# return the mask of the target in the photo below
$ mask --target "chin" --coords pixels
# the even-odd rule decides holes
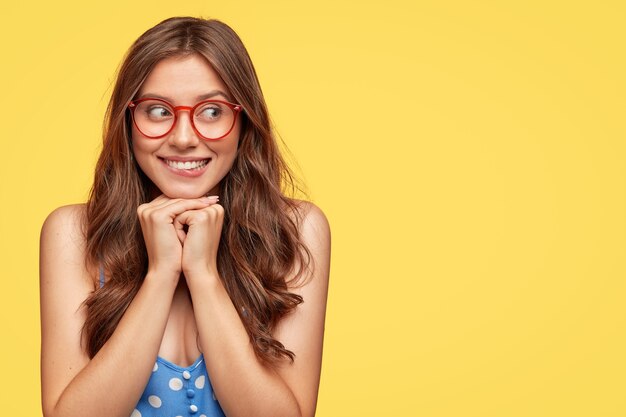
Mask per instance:
[[[169,198],[173,199],[177,198],[188,199],[193,199],[202,197],[206,196],[209,192],[210,188],[204,189],[206,188],[199,189],[195,187],[187,189],[178,187],[174,187],[170,188],[168,187],[164,187],[160,189],[162,193]]]
[[[207,192],[200,193],[188,192],[166,192],[168,193],[164,193],[168,198],[173,199],[179,198],[184,199],[194,199],[206,196]]]

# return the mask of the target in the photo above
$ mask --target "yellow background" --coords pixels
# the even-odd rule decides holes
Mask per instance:
[[[169,16],[188,15],[217,18],[231,25],[241,36],[255,63],[275,125],[290,149],[315,202],[327,214],[332,230],[332,267],[318,416],[465,416],[626,416],[626,265],[625,62],[626,7],[622,1],[313,1],[113,1],[99,2],[5,2],[0,6],[2,50],[1,80],[0,247],[0,414],[8,416],[40,415],[39,353],[38,242],[42,221],[54,207],[86,200],[100,143],[102,119],[116,69],[129,45],[145,30]]]

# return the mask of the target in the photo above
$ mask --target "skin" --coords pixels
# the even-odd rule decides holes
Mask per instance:
[[[41,236],[40,280],[42,333],[42,406],[45,417],[94,416],[130,416],[151,374],[157,355],[182,366],[191,365],[202,351],[216,396],[227,416],[314,416],[321,368],[323,335],[330,264],[330,231],[327,219],[319,208],[308,202],[300,202],[306,211],[299,235],[313,255],[314,272],[306,277],[306,285],[289,289],[303,296],[305,302],[280,322],[272,335],[296,354],[295,362],[282,364],[277,370],[266,367],[256,358],[243,324],[218,275],[216,257],[225,210],[216,200],[202,197],[207,194],[219,195],[219,183],[231,167],[236,154],[240,132],[239,123],[225,139],[210,142],[197,137],[191,126],[187,112],[180,112],[177,127],[162,139],[148,139],[134,129],[132,133],[133,151],[137,162],[161,193],[137,210],[148,253],[149,267],[143,283],[112,336],[91,361],[80,345],[79,333],[86,316],[79,306],[94,288],[95,270],[83,266],[85,243],[80,230],[80,217],[85,205],[64,206],[50,213],[43,226]],[[198,95],[217,89],[228,91],[210,65],[199,56],[171,58],[158,63],[139,91],[169,96],[175,105],[194,106]],[[158,159],[162,156],[212,158],[207,170],[198,178],[176,176]]]
[[[190,122],[190,113],[186,111],[179,111],[176,126],[166,137],[159,139],[150,139],[141,134],[134,124],[132,130],[133,153],[140,167],[162,193],[171,198],[182,198],[186,199],[202,197],[208,193],[212,195],[219,195],[219,183],[229,171],[236,157],[241,127],[241,117],[237,117],[237,122],[232,131],[226,137],[216,140],[205,140],[196,135]],[[172,99],[168,101],[175,106],[193,106],[199,101],[197,96],[217,90],[225,93],[210,98],[234,102],[225,84],[204,58],[198,55],[192,55],[185,58],[176,57],[163,60],[156,65],[139,90],[137,97],[158,95]],[[196,159],[212,158],[207,171],[200,177],[191,178],[173,174],[158,157],[192,157]]]

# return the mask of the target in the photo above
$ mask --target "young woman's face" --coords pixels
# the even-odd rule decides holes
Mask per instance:
[[[143,134],[132,124],[132,144],[134,155],[141,169],[162,193],[171,198],[196,198],[207,194],[219,195],[220,189],[219,184],[231,168],[236,156],[241,126],[241,115],[237,116],[236,123],[228,135],[218,140],[207,140],[197,135],[192,126],[189,111],[183,110],[178,112],[176,124],[168,134],[161,138],[155,139],[149,138]],[[137,100],[144,97],[163,98],[174,106],[193,106],[202,100],[211,99],[227,101],[233,103],[233,99],[219,76],[202,56],[195,54],[183,58],[179,57],[167,58],[157,63],[139,90]],[[142,110],[145,118],[148,113],[150,118],[169,116],[169,112],[160,106]],[[215,109],[207,109],[202,117],[210,118],[217,114]],[[215,94],[210,97],[198,99],[209,94]],[[140,110],[136,108],[136,118]]]

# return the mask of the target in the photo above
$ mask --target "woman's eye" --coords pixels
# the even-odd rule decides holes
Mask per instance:
[[[199,112],[199,116],[206,119],[215,119],[217,118],[221,115],[222,111],[219,107],[210,106],[212,107],[207,107],[203,109]]]
[[[152,118],[162,118],[167,117],[171,115],[170,111],[166,108],[164,107],[156,106],[151,108],[147,110],[148,115]]]

